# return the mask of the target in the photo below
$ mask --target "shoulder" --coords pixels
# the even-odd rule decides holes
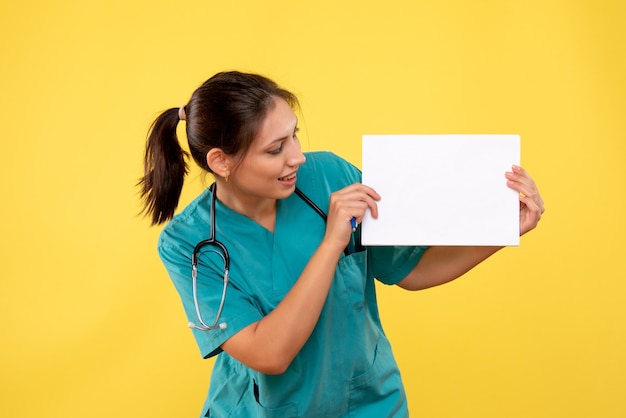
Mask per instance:
[[[337,170],[360,171],[354,165],[343,158],[329,151],[317,151],[315,152],[309,152],[305,153],[306,158],[306,162],[303,166],[303,168],[307,166],[318,169],[327,170]]]
[[[301,167],[303,177],[311,181],[328,183],[333,188],[339,187],[340,188],[352,183],[361,181],[361,171],[351,163],[339,156],[331,152],[323,151],[305,153],[306,161]]]
[[[210,193],[208,188],[186,206],[181,212],[177,214],[168,222],[159,235],[158,244],[158,251],[162,258],[168,253],[177,252],[182,252],[186,254],[190,254],[189,250],[194,248],[195,244],[209,234],[209,205]]]
[[[306,162],[299,167],[297,187],[307,196],[324,208],[332,193],[356,182],[361,182],[361,173],[359,169],[351,163],[331,152],[321,151],[305,153],[306,158]]]

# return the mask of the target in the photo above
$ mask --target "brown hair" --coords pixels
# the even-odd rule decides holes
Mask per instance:
[[[237,72],[223,72],[215,75],[203,83],[194,93],[184,109],[186,116],[186,133],[192,158],[205,171],[212,172],[207,164],[206,157],[209,150],[217,147],[229,155],[245,155],[258,133],[260,126],[268,111],[275,105],[274,98],[279,96],[294,108],[298,106],[298,101],[294,94],[280,87],[273,81],[261,75]],[[141,196],[144,202],[144,213],[151,217],[152,224],[160,224],[172,218],[177,207],[188,166],[186,159],[189,155],[181,148],[176,133],[176,128],[179,121],[179,108],[170,108],[159,115],[150,128],[146,145],[144,160],[144,175],[139,182]]]

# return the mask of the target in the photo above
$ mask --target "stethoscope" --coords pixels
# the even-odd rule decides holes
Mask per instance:
[[[205,331],[219,329],[223,330],[227,328],[227,324],[219,321],[224,305],[229,277],[230,257],[226,246],[215,238],[216,186],[214,182],[210,187],[211,196],[210,211],[210,234],[209,238],[199,242],[194,248],[191,261],[192,265],[192,289],[194,304],[199,325],[189,321],[188,327],[196,330]],[[204,247],[215,247],[210,250],[218,254],[222,259],[224,263],[223,288],[220,304],[214,322],[210,325],[204,322],[200,309],[197,294],[197,268],[199,253]],[[296,186],[295,193],[321,217],[326,222],[328,217],[317,205],[300,190]],[[349,255],[347,247],[343,254]]]

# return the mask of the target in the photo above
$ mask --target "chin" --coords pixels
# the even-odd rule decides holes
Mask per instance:
[[[276,198],[279,199],[283,199],[288,197],[295,192],[295,187],[296,189],[295,183],[294,185],[288,186],[282,186],[280,192],[279,190],[276,194]]]

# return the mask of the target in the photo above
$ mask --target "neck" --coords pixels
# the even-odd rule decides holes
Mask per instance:
[[[237,193],[230,184],[223,181],[218,181],[217,186],[216,195],[220,202],[231,209],[253,220],[273,233],[274,231],[276,212],[276,199],[265,198]]]

